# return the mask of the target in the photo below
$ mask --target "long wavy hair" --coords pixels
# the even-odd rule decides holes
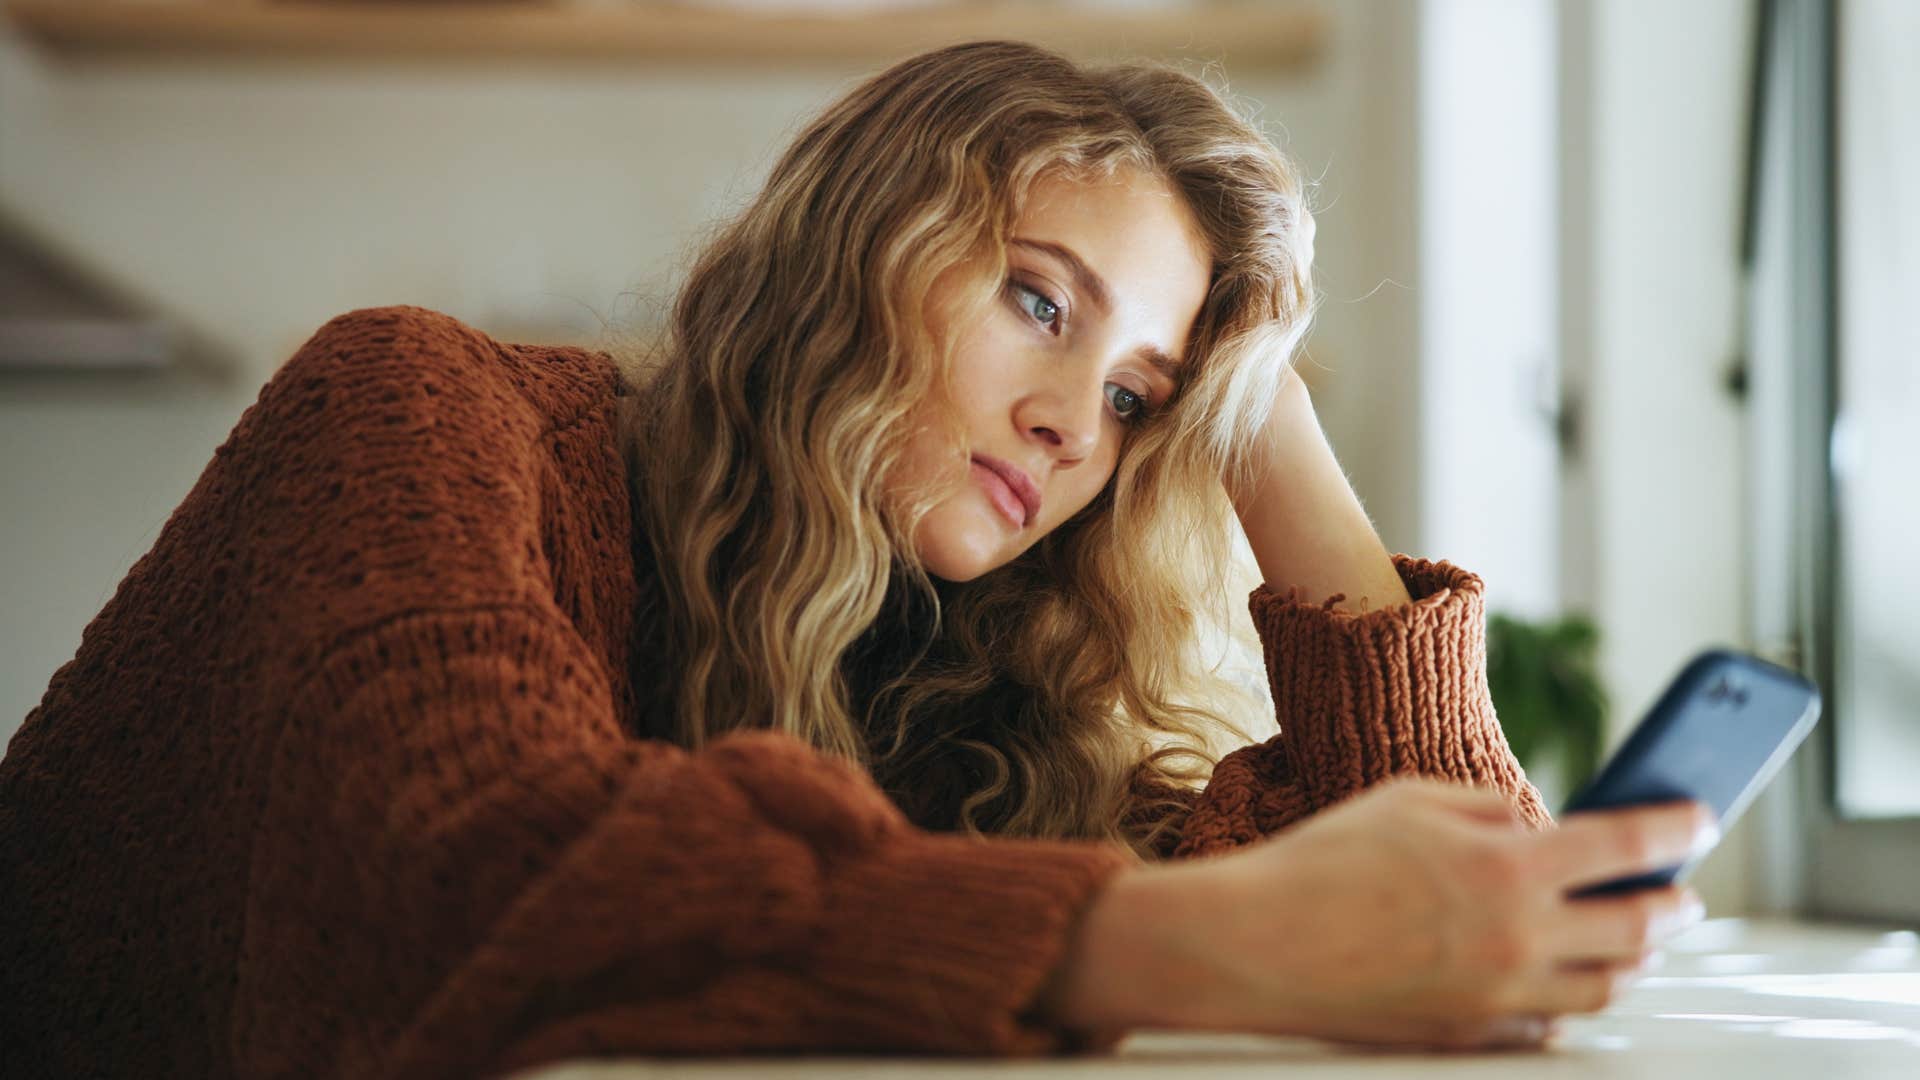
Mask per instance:
[[[1028,43],[982,42],[943,48],[905,60],[858,85],[804,127],[747,207],[713,234],[690,269],[658,347],[614,350],[637,393],[623,399],[618,426],[633,480],[634,507],[661,582],[671,738],[691,748],[740,726],[779,729],[864,767],[919,826],[978,834],[1116,840],[1147,860],[1179,837],[1182,801],[1166,787],[1190,788],[1210,775],[1219,747],[1245,743],[1249,695],[1223,679],[1205,644],[1207,627],[1226,627],[1236,529],[1220,477],[1246,458],[1312,314],[1312,222],[1295,169],[1219,90],[1174,68],[1142,63],[1091,69]],[[1009,564],[964,584],[935,580],[918,561],[910,537],[939,492],[900,492],[892,477],[914,435],[915,404],[938,399],[952,359],[927,310],[935,279],[959,274],[962,320],[1002,293],[1011,231],[1035,179],[1057,174],[1096,179],[1123,167],[1162,177],[1184,200],[1212,257],[1211,278],[1173,397],[1129,433],[1115,474],[1092,503]]]

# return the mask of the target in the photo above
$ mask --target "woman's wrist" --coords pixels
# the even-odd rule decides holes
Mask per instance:
[[[1133,1007],[1107,970],[1112,964],[1116,936],[1122,933],[1129,913],[1137,905],[1133,894],[1145,869],[1130,869],[1118,873],[1099,890],[1070,931],[1067,946],[1034,1005],[1034,1011],[1047,1022],[1085,1033],[1098,1034],[1133,1026],[1125,1019]]]
[[[1151,936],[1141,931],[1151,917],[1144,899],[1153,892],[1155,870],[1143,867],[1121,872],[1105,885],[1082,915],[1070,937],[1068,947],[1038,1003],[1044,1016],[1070,1029],[1099,1035],[1151,1024],[1150,1001],[1144,1000],[1138,980],[1129,977],[1129,967],[1137,963],[1136,953]]]
[[[1036,1012],[1063,1026],[1090,1034],[1115,1033],[1142,1027],[1183,1027],[1199,1019],[1185,1015],[1181,1004],[1193,1001],[1206,980],[1191,952],[1180,947],[1181,927],[1192,925],[1193,888],[1200,885],[1193,866],[1148,866],[1120,872],[1105,886],[1083,914],[1072,934],[1067,950],[1036,1003]]]

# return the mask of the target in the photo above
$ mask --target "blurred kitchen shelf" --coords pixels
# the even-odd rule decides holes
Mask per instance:
[[[1328,18],[1314,0],[1203,3],[1146,10],[996,0],[865,12],[787,14],[631,0],[446,0],[372,3],[337,0],[4,0],[4,12],[26,36],[61,54],[78,56],[233,55],[437,58],[498,57],[661,62],[688,65],[775,61],[783,65],[884,63],[938,45],[985,38],[1026,39],[1076,55],[1194,56],[1231,62],[1237,70],[1305,68],[1319,57],[1328,34]]]
[[[12,386],[21,378],[89,376],[99,374],[182,374],[215,382],[227,382],[237,366],[234,357],[205,337],[109,280],[106,275],[59,247],[19,215],[0,206],[0,380]]]

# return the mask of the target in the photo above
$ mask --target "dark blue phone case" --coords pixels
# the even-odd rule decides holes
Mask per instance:
[[[1725,649],[1709,649],[1689,662],[1595,778],[1566,803],[1562,816],[1583,811],[1692,798],[1708,804],[1717,815],[1723,835],[1749,803],[1781,767],[1817,722],[1822,705],[1817,687],[1798,673],[1755,657]],[[1705,852],[1688,861],[1647,874],[1611,880],[1572,891],[1575,897],[1623,893],[1671,884],[1687,874]]]

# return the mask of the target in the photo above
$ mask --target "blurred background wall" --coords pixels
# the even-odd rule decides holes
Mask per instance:
[[[1294,4],[1315,17],[1311,44],[1293,59],[1238,63],[1230,42],[1177,52],[1192,64],[1211,60],[1316,185],[1321,313],[1302,365],[1342,461],[1389,549],[1455,561],[1487,579],[1490,607],[1532,617],[1589,612],[1601,630],[1600,674],[1614,704],[1606,739],[1615,743],[1689,655],[1710,643],[1743,644],[1738,411],[1723,387],[1739,324],[1736,251],[1752,11],[1741,0],[1391,0],[1345,3]],[[0,212],[30,228],[38,243],[196,335],[207,375],[0,374],[0,739],[10,736],[264,381],[323,321],[353,308],[406,302],[444,311],[504,340],[595,343],[605,324],[640,330],[656,322],[702,232],[745,200],[803,119],[881,61],[649,58],[626,63],[502,57],[462,60],[65,50],[0,21]],[[1754,843],[1736,830],[1696,881],[1716,914],[1747,910]],[[1032,19],[1100,19],[1098,5],[1033,5]],[[1541,770],[1551,802],[1566,794]]]

